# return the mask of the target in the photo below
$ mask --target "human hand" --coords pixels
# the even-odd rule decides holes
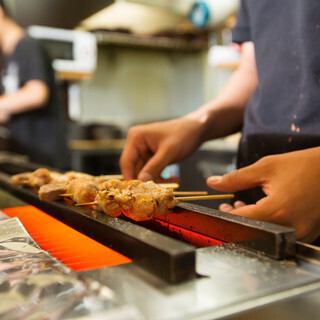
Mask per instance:
[[[142,180],[154,180],[158,179],[163,169],[169,164],[182,160],[193,152],[201,143],[201,135],[202,125],[200,121],[188,117],[184,117],[178,119],[133,127],[129,131],[125,147],[120,160],[120,167],[125,179],[131,179],[137,177]]]
[[[219,206],[219,210],[221,211],[228,212],[232,212],[232,210],[240,208],[246,205],[244,202],[240,201],[235,201],[233,205],[227,203],[223,203],[220,205]]]
[[[209,177],[207,182],[209,187],[222,192],[234,192],[256,187],[260,186],[266,195],[255,204],[249,205],[242,204],[233,208],[227,207],[227,212],[231,208],[231,213],[255,219],[263,220],[288,226],[295,228],[297,238],[303,241],[310,242],[314,241],[320,234],[320,184],[319,180],[320,176],[320,148],[313,148],[300,151],[292,152],[280,155],[270,156],[265,157],[250,166],[235,171],[220,177]]]
[[[11,115],[8,109],[4,105],[3,107],[0,103],[0,124],[6,124],[10,119]]]

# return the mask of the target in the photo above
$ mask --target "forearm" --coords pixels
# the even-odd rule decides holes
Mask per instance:
[[[30,81],[23,87],[13,94],[4,95],[0,97],[0,108],[6,111],[10,116],[16,114],[26,112],[35,109],[40,108],[47,102],[49,93],[47,86],[43,83],[39,81]]]
[[[225,136],[239,131],[242,126],[244,110],[257,85],[257,78],[254,54],[254,49],[252,44],[247,44],[243,51],[239,68],[235,71],[217,98],[196,110],[188,115],[186,115],[202,123],[202,141],[213,139]]]

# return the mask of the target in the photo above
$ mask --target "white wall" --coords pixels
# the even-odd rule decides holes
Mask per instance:
[[[101,46],[99,50],[97,73],[93,79],[82,84],[81,89],[81,100],[82,104],[80,122],[117,123],[125,126],[135,123],[171,118],[182,115],[195,109],[205,100],[205,83],[207,63],[207,52],[177,52],[160,50],[124,48],[107,46]]]

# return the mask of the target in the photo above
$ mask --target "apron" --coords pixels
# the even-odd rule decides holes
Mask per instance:
[[[248,135],[245,140],[241,141],[239,146],[237,158],[237,167],[240,168],[253,164],[264,156],[279,154],[320,146],[320,136],[302,135],[272,134],[255,134],[253,135]],[[249,204],[255,203],[265,195],[260,188],[255,188],[237,193],[237,199],[241,200]]]

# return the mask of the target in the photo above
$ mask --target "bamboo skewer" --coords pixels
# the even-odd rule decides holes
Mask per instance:
[[[174,191],[173,194],[175,196],[199,196],[208,195],[208,192],[206,191]]]
[[[95,201],[87,203],[75,204],[75,206],[83,206],[94,205],[99,204]]]
[[[181,186],[177,183],[157,183],[157,185],[161,187],[175,189],[177,189]]]
[[[217,195],[212,195],[196,196],[192,196],[178,197],[174,198],[179,201],[189,201],[206,200],[213,200],[226,199],[230,199],[234,198],[234,194],[215,194]]]
[[[66,193],[64,194],[60,194],[61,197],[71,197],[74,195],[70,193]]]
[[[234,198],[234,194],[217,194],[215,195],[190,196],[180,197],[176,197],[174,198],[178,201],[190,201],[209,200],[215,200],[226,199],[230,199]],[[95,200],[94,202],[84,203],[79,204],[75,204],[75,206],[79,206],[96,205],[97,203]]]

